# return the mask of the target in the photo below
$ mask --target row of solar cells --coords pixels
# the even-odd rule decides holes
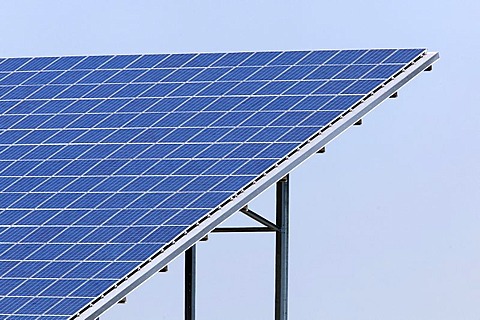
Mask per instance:
[[[165,243],[170,241],[185,229],[185,226],[162,226],[160,227],[130,227],[129,234],[144,234],[144,231],[160,234],[162,231],[163,235],[157,235],[163,242],[153,243],[130,243],[130,241],[123,243],[83,243],[79,244],[55,243],[16,243],[18,244],[4,243],[0,244],[2,248],[0,256],[0,268],[4,261],[141,261],[148,258],[160,249]],[[132,239],[138,237],[133,236]]]
[[[137,118],[130,115],[135,122],[137,127],[150,127],[160,120],[159,116],[166,116],[166,113],[176,113],[164,118],[169,122],[163,124],[164,127],[178,127],[190,120],[189,126],[208,125],[205,121],[199,122],[195,119],[203,117],[199,115],[192,119],[188,119],[197,114],[179,114],[187,112],[199,112],[206,113],[210,112],[267,111],[290,111],[345,110],[361,98],[360,96],[346,95],[338,96],[328,95],[300,97],[296,96],[264,97],[232,97],[210,98],[189,98],[139,99],[122,99],[104,100],[100,99],[70,100],[41,100],[16,102],[12,101],[6,101],[0,102],[0,110],[3,114],[3,120],[0,124],[0,129],[8,129],[11,124],[15,130],[14,124],[24,118],[9,118],[8,115],[28,115],[33,113],[39,120],[32,123],[31,128],[41,128],[46,122],[42,115],[70,114],[103,113],[108,115],[99,116],[98,121],[92,122],[88,128],[93,128],[100,122],[106,119],[110,115],[114,118],[123,113],[138,114]],[[236,118],[227,123],[227,118],[220,122],[224,126],[231,126]],[[161,113],[151,117],[158,117],[150,119],[148,113]],[[215,118],[220,118],[224,114],[217,114]],[[70,123],[65,123],[64,127],[68,127]],[[122,125],[127,122],[115,124]]]
[[[403,68],[402,64],[394,65],[362,65],[340,66],[299,66],[285,67],[246,67],[199,69],[171,69],[131,70],[115,71],[111,70],[50,72],[26,72],[0,73],[0,86],[39,85],[97,84],[106,83],[115,84],[138,83],[151,83],[164,82],[168,83],[185,82],[206,82],[217,81],[221,82],[236,81],[260,81],[264,80],[273,81],[305,80],[358,79],[384,79]]]
[[[0,170],[3,170],[11,164],[10,160],[53,160],[51,164],[58,170],[61,169],[54,164],[55,160],[94,159],[99,159],[103,155],[105,159],[110,158],[125,159],[129,151],[139,152],[132,161],[140,161],[135,164],[139,166],[136,172],[140,172],[141,168],[149,169],[148,161],[155,160],[165,157],[169,159],[214,158],[236,159],[265,158],[277,159],[282,156],[282,152],[287,152],[293,149],[297,144],[293,143],[246,143],[242,144],[229,143],[227,144],[218,144],[210,146],[207,144],[158,144],[152,145],[145,150],[143,145],[100,144],[96,145],[41,145],[39,146],[25,145],[5,147],[0,147],[1,153]],[[161,165],[166,166],[168,162],[166,162]],[[44,169],[50,172],[55,172],[52,170]],[[114,149],[118,148],[118,153]],[[140,164],[145,162],[145,166]]]
[[[76,209],[56,210],[49,209],[45,210],[38,209],[34,210],[16,210],[0,210],[0,226],[46,226],[74,226],[78,227],[85,226],[91,227],[96,226],[128,226],[132,225],[143,226],[178,225],[184,225],[186,221],[182,217],[200,217],[206,214],[209,210],[201,209],[184,209],[180,210],[176,209],[123,209],[119,210],[109,209],[75,210]]]
[[[188,113],[151,113],[138,116],[130,113],[116,114],[74,114],[62,115],[2,116],[2,128],[0,145],[20,141],[20,133],[26,134],[30,133],[30,129],[35,131],[31,138],[38,141],[44,141],[57,132],[61,135],[55,139],[65,139],[72,138],[71,142],[83,143],[94,142],[160,142],[186,142],[196,137],[192,142],[216,141],[226,135],[231,129],[241,125],[245,133],[255,133],[262,129],[261,126],[269,126],[269,130],[275,127],[306,127],[311,126],[322,127],[336,117],[342,111],[326,111],[320,110],[319,112],[311,111],[271,112],[232,112],[228,113],[218,112]],[[334,107],[349,108],[357,101],[362,97],[344,97],[336,99]],[[225,141],[238,141],[233,137],[225,138]],[[247,141],[250,135],[241,135]],[[91,139],[103,138],[109,139],[95,141]],[[61,133],[61,129],[68,129]]]
[[[7,297],[0,300],[0,304],[5,304],[5,308],[1,307],[4,314],[0,314],[0,320],[39,320],[67,320],[75,313],[85,306],[92,302],[93,298],[67,298],[63,299],[55,298],[31,298],[17,297],[13,298]],[[48,312],[48,316],[40,316],[46,312]]]
[[[188,97],[249,96],[295,95],[350,94],[366,94],[382,84],[383,80],[336,80],[334,81],[271,81],[224,82],[180,83],[138,84],[112,84],[90,85],[63,85],[0,87],[0,98],[4,100],[41,99],[90,99],[119,98],[133,98],[137,97],[148,98],[179,97]]]
[[[73,192],[77,193],[92,192],[112,193],[120,190],[126,194],[119,194],[118,197],[124,196],[127,199],[135,195],[130,193],[147,190],[152,193],[177,191],[184,192],[194,192],[207,190],[214,191],[234,191],[251,181],[253,177],[238,175],[229,177],[223,176],[204,176],[195,178],[195,176],[143,176],[136,179],[127,176],[111,177],[107,179],[104,177],[90,177],[86,176],[81,178],[67,177],[36,178],[28,177],[22,179],[7,177],[0,178],[0,190],[6,194],[10,193],[39,192],[45,193],[61,190],[66,193]],[[116,183],[126,183],[126,185],[116,185]],[[264,163],[268,163],[268,161],[260,161]],[[181,185],[182,182],[187,185]]]
[[[81,243],[95,243],[99,244],[110,243],[164,243],[170,240],[169,234],[185,230],[184,226],[135,226],[121,226],[89,227],[53,227],[46,226],[41,228],[35,227],[16,227],[4,228],[0,227],[0,237],[2,244],[33,243]]]
[[[339,64],[350,64],[354,63],[363,64],[395,63],[406,63],[423,53],[425,49],[403,49],[397,50],[388,49],[384,50],[341,50],[276,52],[250,52],[228,53],[180,54],[164,55],[166,54],[148,55],[92,56],[53,57],[0,59],[0,71],[25,71],[48,70],[78,70],[140,68],[167,68],[190,67],[219,67],[240,66],[291,65],[295,64],[302,65]]]
[[[79,209],[88,208],[113,209],[130,208],[134,209],[157,208],[214,208],[220,203],[253,179],[251,176],[228,177],[215,185],[216,177],[209,177],[214,187],[209,191],[205,190],[186,192],[170,192],[166,191],[150,192],[143,190],[139,192],[119,192],[115,193],[103,192],[99,193],[85,192],[77,192],[73,193],[65,192],[45,192],[39,193],[15,192],[3,193],[0,202],[0,208],[20,208],[18,209],[38,208],[42,209],[49,208],[74,208]]]

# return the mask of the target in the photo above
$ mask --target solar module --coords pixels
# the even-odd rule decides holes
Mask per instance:
[[[93,319],[158,270],[246,203],[348,127],[439,57],[423,49],[376,49],[182,54],[84,56],[0,59],[0,319]]]

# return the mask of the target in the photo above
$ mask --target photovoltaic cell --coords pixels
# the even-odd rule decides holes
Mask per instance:
[[[0,319],[69,319],[132,272],[141,264],[284,158],[308,139],[326,127],[424,53],[425,49],[387,49],[383,50],[347,50],[96,56],[25,58],[0,58]]]

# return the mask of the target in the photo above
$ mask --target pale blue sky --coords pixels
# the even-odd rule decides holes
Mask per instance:
[[[425,73],[400,91],[399,99],[388,101],[365,119],[363,126],[352,128],[328,147],[326,154],[316,156],[292,173],[291,230],[290,319],[369,320],[480,319],[480,117],[477,56],[480,49],[480,3],[472,0],[412,1],[290,1],[256,0],[239,1],[211,0],[195,1],[97,0],[67,1],[1,0],[0,5],[0,56],[13,57],[20,56],[125,53],[154,53],[345,48],[427,47],[432,51],[440,51],[441,56],[432,73]],[[273,235],[243,235],[214,235],[198,248],[198,320],[273,319]],[[128,305],[118,305],[102,316],[102,320],[144,319],[181,319],[183,308],[183,258],[171,264],[169,273],[156,276],[128,297]],[[253,202],[252,207],[270,217],[274,209],[273,194],[270,190]],[[234,218],[229,223],[244,223],[244,219]]]

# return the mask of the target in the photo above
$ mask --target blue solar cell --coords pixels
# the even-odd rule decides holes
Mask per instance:
[[[299,65],[321,65],[340,52],[341,51],[333,50],[324,50],[320,51],[313,51],[311,52],[304,58],[297,63]]]
[[[118,72],[117,70],[97,70],[91,72],[84,77],[78,81],[78,83],[87,84],[97,84],[102,83],[106,81]]]
[[[320,109],[323,110],[346,110],[350,108],[356,103],[361,100],[362,96],[355,96],[351,95],[349,96],[338,96],[331,100]]]
[[[34,58],[32,59],[17,70],[22,71],[32,71],[43,70],[43,69],[51,64],[59,58],[53,57],[40,57],[38,58]]]
[[[150,210],[147,215],[144,216],[144,217],[137,221],[136,225],[152,225],[157,226],[162,224],[173,216],[177,213],[178,213],[178,210]]]
[[[29,314],[8,317],[18,319],[68,319],[162,248],[277,163],[360,101],[370,92],[401,70],[424,50],[385,50],[310,51],[156,55],[129,55],[84,57],[0,59],[0,192],[0,289],[20,296],[1,300],[0,315],[23,311]],[[8,290],[4,276],[25,278]]]
[[[193,81],[214,81],[219,79],[224,75],[232,69],[230,68],[207,68],[209,69],[205,69],[200,73],[191,80]]]
[[[48,143],[67,143],[73,141],[81,135],[85,133],[87,131],[81,130],[63,130],[57,132],[52,135],[50,139],[47,140]]]
[[[109,280],[89,280],[82,286],[72,293],[71,296],[76,297],[97,297],[115,283],[115,281]]]
[[[333,80],[325,83],[321,86],[313,93],[318,94],[335,94],[333,95],[339,94],[344,91],[347,87],[351,86],[355,81],[353,80]]]
[[[137,263],[127,262],[116,262],[109,265],[98,274],[97,275],[98,278],[107,278],[116,279],[121,278],[132,270],[138,265]]]
[[[73,314],[79,310],[86,305],[90,303],[92,299],[80,298],[66,298],[62,300],[56,305],[51,309],[48,312],[53,315],[62,315],[69,314],[69,315]],[[59,317],[55,317],[56,320]],[[53,320],[55,319],[50,319]]]
[[[2,99],[25,99],[30,96],[42,87],[35,85],[25,86],[27,85],[21,85],[23,86],[14,87],[12,90],[11,87],[4,87],[1,89],[6,88],[4,92],[8,92],[7,94],[2,97]],[[2,95],[1,91],[0,95]]]
[[[30,58],[11,58],[9,59],[3,60],[0,64],[0,71],[13,71],[17,70],[25,64],[30,61]]]
[[[161,204],[161,208],[182,208],[186,207],[196,199],[200,196],[201,193],[174,193],[172,196],[162,203]]]
[[[384,49],[382,50],[370,50],[359,59],[355,62],[358,64],[378,64],[385,60],[388,57],[393,53],[396,51],[393,49]]]
[[[23,261],[15,266],[15,267],[10,269],[8,273],[5,274],[5,277],[10,278],[28,278],[32,276],[49,263],[45,262],[41,262]]]
[[[39,244],[16,244],[11,247],[7,250],[6,250],[2,252],[4,253],[0,254],[0,259],[11,260],[23,260],[27,258],[28,257],[33,260],[49,260],[47,256],[42,256],[46,258],[47,259],[35,259],[36,255],[31,253],[33,253],[41,247],[41,245]]]
[[[74,69],[88,69],[86,70],[96,69],[112,58],[112,56],[88,56],[80,62],[71,68]]]
[[[133,62],[137,60],[140,56],[141,55],[117,55],[119,56],[115,56],[99,67],[99,69],[122,69],[127,67]]]
[[[172,73],[176,69],[151,69],[153,70],[149,70],[142,75],[137,79],[136,78],[135,82],[159,82]]]
[[[131,245],[121,244],[108,244],[102,247],[92,255],[90,256],[89,260],[94,261],[112,261],[118,258],[124,253],[131,247]]]
[[[77,64],[85,58],[84,56],[71,56],[69,57],[61,57],[51,64],[47,66],[44,70],[63,70],[61,71],[67,70],[71,68],[75,65]]]
[[[204,150],[204,151],[197,155],[197,158],[211,158],[218,159],[222,158],[228,154],[233,150],[239,146],[239,144],[231,143],[225,144],[227,143],[223,143],[221,144],[215,144],[210,146]]]
[[[351,65],[346,68],[341,72],[334,77],[336,79],[356,79],[360,78],[367,73],[373,68],[374,68],[374,65]]]
[[[100,243],[100,244],[109,242],[110,241],[116,236],[126,230],[126,227],[100,227],[96,229],[82,240],[81,242],[86,243]],[[113,241],[116,242],[120,242],[118,241]]]
[[[220,59],[224,54],[220,53],[204,53],[198,55],[186,64],[185,67],[207,67],[211,65],[216,61]]]
[[[381,85],[384,82],[381,80],[358,80],[353,84],[343,91],[342,93],[347,94],[366,94],[370,92]]]
[[[345,51],[341,51],[326,62],[326,64],[349,64],[353,63],[362,56],[366,53],[366,50],[343,50]]]
[[[192,160],[187,162],[184,166],[180,167],[178,170],[174,171],[174,174],[179,175],[199,175],[208,168],[216,162],[212,160]]]
[[[53,242],[62,243],[78,243],[94,229],[93,227],[73,227],[71,228],[66,228],[63,232],[53,239]]]
[[[171,96],[184,97],[193,96],[195,95],[203,89],[208,86],[208,83],[186,83],[182,85],[176,90],[171,93]]]
[[[175,71],[162,80],[165,82],[183,82],[188,81],[202,71],[202,69],[196,68],[189,68],[183,69],[183,68]]]
[[[108,226],[113,225],[121,225],[125,226],[132,225],[138,220],[149,212],[148,210],[123,210],[116,213],[110,215],[111,218],[104,224]],[[158,177],[139,177],[131,184],[124,189],[127,191],[138,191],[136,190],[128,190],[128,187],[133,185],[135,183],[140,179],[145,178],[143,182],[147,184],[141,189],[144,190],[145,188],[149,189],[159,181]],[[138,182],[139,186],[142,183]]]
[[[161,227],[160,227],[149,235],[143,242],[148,243],[166,243],[174,239],[180,233],[185,230],[185,227],[181,226],[163,226]],[[174,218],[171,220],[169,220],[169,224],[170,223]]]
[[[271,82],[262,88],[257,92],[254,94],[261,95],[278,95],[282,94],[298,82],[290,81],[282,81],[280,82]]]
[[[62,74],[61,72],[51,71],[47,71],[49,72],[41,72],[37,73],[26,81],[23,83],[26,85],[41,85],[51,83],[51,82]]]
[[[53,114],[63,112],[64,110],[68,110],[67,108],[75,101],[73,100],[51,100],[49,101],[48,101],[44,104],[38,109],[35,112],[39,114]],[[55,117],[54,116],[51,120],[55,119]],[[64,127],[59,127],[62,128]]]
[[[314,133],[318,132],[318,128],[312,127],[297,127],[293,128],[281,137],[278,141],[283,142],[301,142],[306,140],[311,137]]]
[[[236,106],[232,108],[232,110],[237,111],[254,111],[264,108],[262,107],[266,105],[275,99],[272,97],[267,96],[269,97],[250,97],[244,100]]]
[[[236,66],[238,65],[252,55],[252,53],[244,52],[239,52],[237,53],[228,53],[226,54],[220,59],[213,64],[213,66]]]
[[[18,101],[0,101],[0,113],[4,114],[5,113],[9,110],[14,106],[18,104]]]
[[[225,157],[228,158],[252,158],[256,156],[257,154],[268,146],[268,144],[264,143],[249,143],[247,144],[243,144],[234,150]]]
[[[135,138],[132,142],[139,143],[146,143],[148,142],[153,143],[161,141],[166,135],[172,131],[172,129],[160,128],[155,128],[157,129],[152,129],[144,132]]]
[[[425,52],[425,49],[399,49],[385,60],[384,59],[383,63],[398,63],[405,64],[410,62]],[[1,64],[0,67],[1,69]]]
[[[145,172],[157,163],[157,161],[155,160],[131,160],[128,164],[119,170],[118,170],[117,174],[120,175],[133,176],[137,175],[142,174]],[[114,183],[114,181],[108,181],[108,180],[103,183],[106,184],[102,187],[105,187],[110,184]],[[116,189],[111,191],[115,191],[118,190],[118,185],[116,185]]]
[[[227,93],[229,95],[251,95],[267,84],[267,81],[245,81],[247,82],[242,82]]]
[[[157,84],[153,86],[149,89],[140,95],[143,97],[164,97],[166,96],[180,86],[180,84],[178,83],[160,83],[162,84]]]
[[[75,83],[86,76],[91,72],[89,71],[85,71],[81,70],[83,71],[67,71],[62,74],[53,81],[51,82],[54,84],[62,84],[66,85]]]
[[[11,294],[11,295],[16,296],[33,296],[37,295],[47,287],[52,284],[55,280],[49,280],[30,279],[30,280],[25,282],[14,290]]]
[[[257,132],[261,130],[261,128],[235,128],[232,130],[226,135],[219,140],[221,142],[242,142],[247,140],[252,136],[256,134]]]
[[[299,95],[307,95],[313,93],[314,91],[325,83],[324,81],[302,81],[294,85],[285,92],[286,94]]]
[[[19,314],[43,314],[60,301],[62,299],[56,298],[36,298],[34,303],[29,303],[25,305],[19,310],[18,311]]]
[[[393,65],[381,65],[377,66],[370,72],[363,77],[364,78],[371,78],[369,79],[377,78],[386,79],[391,77],[404,67],[404,65],[400,64],[397,64]]]
[[[311,78],[306,76],[310,75],[317,67],[313,66],[293,66],[289,68],[285,71],[285,72],[278,76],[277,80],[301,80],[306,78],[309,79]]]
[[[85,280],[58,280],[45,290],[43,291],[41,295],[44,296],[67,296],[75,290],[85,282]]]
[[[155,68],[177,68],[181,67],[185,64],[191,60],[197,55],[195,54],[174,54],[176,55],[171,55],[163,60],[159,64],[155,65]]]
[[[46,222],[46,225],[65,225],[67,226],[72,224],[79,219],[84,215],[88,212],[87,211],[81,210],[67,210],[63,211],[54,211],[57,212],[53,218]]]
[[[72,86],[63,91],[61,91],[63,92],[56,97],[59,98],[63,98],[61,99],[68,98],[81,98],[91,91],[97,87],[94,85],[75,85],[77,86]]]
[[[293,110],[318,110],[335,96],[331,95],[324,95],[322,96],[309,96],[298,102],[292,109]]]
[[[243,62],[240,64],[243,66],[262,66],[267,64],[275,58],[280,55],[280,52],[256,52]]]
[[[247,98],[243,97],[223,97],[220,99],[218,99],[213,102],[204,109],[204,111],[228,111],[232,110],[235,106],[239,104]]]
[[[151,208],[155,208],[167,198],[170,194],[161,193],[157,193],[155,194],[145,194],[141,196],[134,202],[127,207],[130,208],[135,208],[142,209]]]
[[[299,101],[303,99],[303,97],[297,96],[281,96],[277,97],[274,97],[274,100],[265,106],[262,110],[266,111],[269,110],[271,111],[276,110],[284,111],[289,109],[296,105]]]
[[[259,67],[238,67],[233,69],[229,72],[224,75],[220,80],[225,81],[242,81],[248,78],[257,72],[262,68]]]
[[[231,193],[227,192],[212,192],[210,193],[206,193],[204,194],[195,201],[188,206],[188,208],[211,208],[216,204],[221,204],[226,200],[227,200]]]
[[[288,51],[282,53],[276,58],[271,62],[270,61],[269,65],[288,65],[286,66],[292,65],[296,63],[309,54],[309,51]]]
[[[113,97],[118,98],[128,97],[133,98],[137,97],[148,90],[150,87],[151,89],[153,85],[147,84],[128,84],[114,94]]]
[[[176,129],[164,138],[163,137],[162,142],[181,142],[188,141],[198,133],[202,129],[198,128],[180,128]]]
[[[143,55],[131,64],[130,63],[129,68],[151,68],[156,65],[167,57],[169,55],[163,54],[158,54],[154,55]]]
[[[34,72],[24,72],[20,73],[12,73],[6,77],[0,80],[0,85],[20,85],[35,74]]]
[[[211,125],[218,127],[223,126],[237,126],[249,117],[253,115],[253,112],[230,112],[226,113]]]
[[[285,66],[268,66],[262,68],[257,72],[250,77],[249,80],[272,80],[276,78],[286,70],[289,68]]]
[[[200,96],[219,96],[223,95],[237,85],[238,85],[238,82],[213,82],[198,94]]]
[[[247,141],[252,142],[273,142],[277,140],[279,136],[281,136],[287,132],[288,132],[290,128],[288,127],[266,127],[253,136]]]
[[[132,82],[146,72],[144,71],[146,70],[132,70],[128,69],[126,70],[122,70],[116,73],[105,81],[107,83],[128,83]]]

